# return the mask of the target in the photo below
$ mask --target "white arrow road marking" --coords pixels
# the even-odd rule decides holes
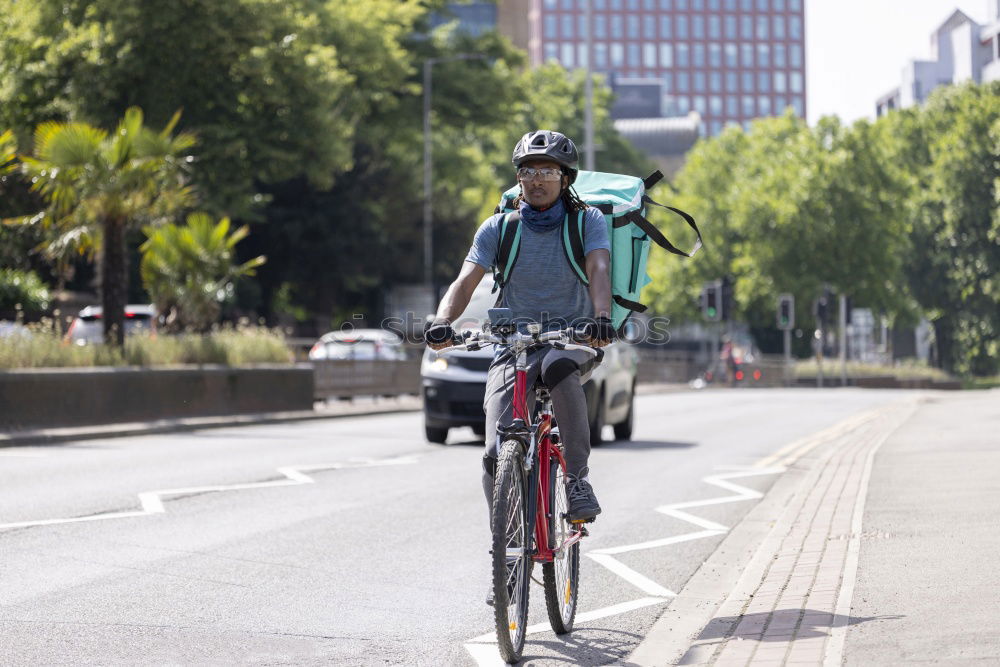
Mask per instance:
[[[342,462],[313,465],[284,467],[276,469],[285,479],[253,483],[176,488],[145,492],[138,494],[142,510],[104,513],[89,516],[27,521],[0,524],[0,530],[29,527],[148,516],[165,513],[164,499],[177,496],[285,486],[291,486],[314,483],[316,481],[306,473],[331,470],[413,464],[417,462],[417,458],[413,456],[403,456],[383,459],[369,459],[357,458]]]
[[[648,606],[665,602],[676,594],[615,559],[612,555],[665,546],[720,535],[730,530],[727,526],[693,515],[682,510],[761,498],[763,494],[754,490],[729,481],[733,479],[783,473],[785,467],[756,467],[702,478],[704,482],[729,491],[734,494],[701,500],[670,504],[655,508],[658,512],[694,525],[703,530],[634,544],[593,550],[584,554],[651,597],[647,597],[577,615],[575,621],[584,622],[625,613]],[[495,648],[496,639],[494,633],[488,633],[467,641],[464,646],[476,663],[481,666],[504,664]],[[530,626],[525,630],[529,634],[550,630],[548,622]]]

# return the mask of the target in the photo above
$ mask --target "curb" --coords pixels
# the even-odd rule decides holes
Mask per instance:
[[[273,412],[250,414],[184,418],[78,427],[71,427],[0,433],[0,448],[25,445],[38,445],[55,444],[72,441],[191,431],[203,429],[344,418],[417,411],[423,409],[420,398],[396,399],[395,404],[382,407],[375,405],[335,412],[325,412],[321,410]]]

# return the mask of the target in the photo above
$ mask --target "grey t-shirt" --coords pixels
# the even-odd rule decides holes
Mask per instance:
[[[564,249],[561,223],[544,230],[530,226],[521,221],[520,251],[503,294],[502,306],[511,309],[515,319],[520,322],[530,321],[542,323],[548,329],[568,326],[576,319],[593,317],[593,305],[588,291],[571,268]],[[478,230],[466,259],[490,271],[495,261],[500,232],[501,215],[497,214],[487,219]],[[585,210],[583,241],[585,255],[596,249],[611,249],[604,215],[594,207]]]

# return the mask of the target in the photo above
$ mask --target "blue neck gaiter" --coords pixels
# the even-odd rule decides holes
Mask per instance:
[[[535,232],[542,232],[549,231],[558,227],[562,222],[566,213],[561,196],[553,206],[543,211],[537,210],[524,201],[520,202],[519,211],[521,219],[529,229]]]

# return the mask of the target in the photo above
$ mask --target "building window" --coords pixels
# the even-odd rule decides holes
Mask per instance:
[[[743,43],[741,46],[742,67],[746,68],[750,68],[754,67],[754,56],[753,45],[749,43]]]
[[[680,43],[676,45],[677,67],[686,67],[690,66],[689,49],[689,45],[686,43]]]
[[[715,92],[722,92],[722,74],[717,71],[711,71],[709,77],[709,85],[710,91]]]
[[[593,0],[593,9],[598,10],[604,10],[606,7],[606,0]]]
[[[618,68],[624,66],[624,48],[622,43],[616,42],[610,43],[610,59],[612,68]]]
[[[676,17],[676,27],[677,37],[683,39],[687,39],[689,35],[688,34],[688,21],[686,16],[681,15]]]
[[[669,72],[662,74],[663,87],[663,91],[667,93],[671,93],[674,91],[673,80],[673,74]]]
[[[630,15],[627,17],[628,27],[627,35],[629,39],[640,39],[639,17],[636,15]]]
[[[586,68],[588,65],[588,59],[587,46],[585,42],[577,42],[577,65],[582,68]]]
[[[732,93],[738,92],[738,77],[737,72],[731,71],[726,73],[726,91]]]
[[[778,93],[785,93],[787,90],[787,78],[785,73],[777,70],[774,74],[774,91]]]
[[[720,9],[720,0],[709,0],[709,9],[712,11],[719,11]]]
[[[792,96],[792,106],[796,114],[801,117],[805,115],[804,112],[804,107],[803,98],[800,96]]]
[[[623,8],[622,4],[622,0],[610,0],[610,6],[611,10],[620,10]]]
[[[672,36],[672,17],[668,15],[660,15],[660,35],[662,39],[670,39]]]
[[[583,14],[578,15],[578,34],[581,39],[587,38],[588,34],[588,28],[586,20],[586,16]]]
[[[660,9],[664,11],[668,11],[672,10],[672,0],[660,0]]]
[[[726,11],[735,11],[737,7],[737,0],[725,0],[725,7]]]
[[[689,74],[686,72],[677,72],[676,77],[677,91],[685,93],[689,92],[690,88]]]
[[[563,39],[572,39],[574,35],[573,15],[563,15],[561,18],[561,35]]]
[[[553,42],[547,42],[544,46],[544,57],[545,61],[558,60],[558,47],[557,43]]]
[[[721,39],[721,21],[719,16],[709,16],[708,30],[709,38],[712,39]]]
[[[693,97],[693,107],[699,114],[704,115],[706,114],[706,101],[704,96],[697,95]]]
[[[753,72],[745,71],[742,74],[742,90],[745,92],[751,92],[754,90],[753,85]]]
[[[746,117],[753,117],[755,113],[754,102],[754,98],[748,95],[742,96],[742,115]]]
[[[711,43],[709,46],[709,62],[711,67],[722,67],[721,45],[717,43]]]
[[[563,0],[562,4],[562,8],[565,10],[573,10],[574,0]]]
[[[607,44],[600,42],[594,43],[594,53],[595,67],[600,68],[607,68]]]
[[[785,0],[773,0],[773,8],[775,12],[785,12]]]
[[[725,51],[726,67],[731,68],[738,67],[738,48],[736,44],[729,43],[725,45]]]
[[[753,39],[753,30],[752,17],[744,15],[740,17],[741,27],[741,39]]]
[[[640,52],[639,45],[635,43],[629,43],[627,46],[627,63],[629,67],[640,67]]]
[[[705,39],[705,32],[704,17],[701,15],[696,15],[691,17],[692,33],[693,39]]]
[[[737,21],[735,15],[727,15],[725,18],[725,35],[726,39],[731,40],[737,39]]]
[[[628,6],[629,10],[635,11],[639,9],[639,0],[628,0]]]
[[[802,68],[802,47],[798,44],[792,44],[790,47],[790,66],[797,68]]]
[[[791,16],[789,22],[789,35],[791,39],[798,40],[802,38],[802,25],[801,18],[797,16]]]
[[[772,21],[773,25],[772,26],[774,39],[785,39],[785,20],[783,16],[777,15],[774,16]]]
[[[765,16],[758,16],[756,23],[756,38],[759,40],[765,40],[769,39],[768,18]]]
[[[769,73],[765,71],[758,72],[758,91],[766,93],[770,91],[771,78]]]
[[[703,43],[693,43],[693,62],[695,67],[705,67],[705,49]]]
[[[695,71],[693,75],[693,88],[695,92],[705,92],[706,86],[705,73],[702,71]]]
[[[786,99],[782,96],[774,96],[774,111],[775,115],[783,115],[787,106]]]
[[[790,75],[790,86],[791,92],[795,93],[799,93],[803,92],[803,77],[801,72],[793,71]]]
[[[704,11],[704,0],[691,0],[692,11]]]
[[[738,97],[729,95],[725,97],[726,107],[726,115],[732,117],[737,116],[739,112],[738,109]]]
[[[753,8],[753,4],[752,0],[741,0],[740,4],[742,12],[751,12]]]
[[[709,99],[709,109],[712,115],[719,116],[723,115],[723,109],[722,98],[719,96],[711,96]]]
[[[688,0],[675,0],[676,9],[679,11],[687,11],[688,7]]]
[[[784,44],[773,44],[774,67],[787,67],[786,48]]]
[[[768,0],[757,0],[757,10],[761,12],[768,12]]]
[[[600,14],[594,17],[594,31],[595,37],[602,39],[607,39],[607,28],[606,15]]]
[[[676,99],[678,110],[680,114],[687,114],[690,109],[690,99],[686,96],[681,96]]]
[[[560,61],[565,68],[570,69],[574,67],[574,44],[569,42],[565,42],[561,44]]]
[[[800,12],[802,8],[801,0],[788,0],[789,10],[795,12]]]
[[[545,7],[549,9],[556,9],[558,4],[556,0],[545,0]]]
[[[758,67],[763,68],[770,67],[770,44],[758,44],[757,53]]]
[[[544,23],[544,34],[545,38],[551,40],[557,38],[557,20],[555,15],[550,14],[545,16]]]
[[[643,66],[651,69],[657,67],[656,56],[656,44],[652,43],[645,43],[643,46]]]
[[[621,15],[611,15],[611,34],[612,38],[617,39],[623,38],[623,21]]]
[[[654,20],[646,19],[643,23],[643,39],[654,40],[656,39],[656,24]]]
[[[771,101],[768,96],[760,96],[758,99],[758,111],[759,115],[766,116],[771,115],[771,107],[770,103]]]
[[[672,44],[668,43],[660,43],[660,67],[669,68],[673,67],[673,51]]]
[[[655,10],[656,4],[656,0],[644,0],[644,10],[651,11]]]

